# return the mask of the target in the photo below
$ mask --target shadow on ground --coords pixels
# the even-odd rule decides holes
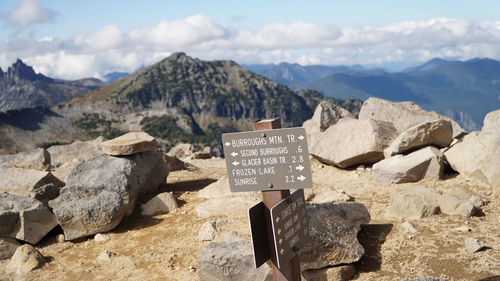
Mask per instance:
[[[362,225],[362,228],[358,235],[358,239],[364,248],[365,249],[365,253],[359,261],[355,263],[356,272],[360,273],[365,272],[372,272],[377,271],[381,269],[382,260],[381,251],[381,247],[385,242],[387,237],[393,228],[393,224],[370,224],[368,225]]]

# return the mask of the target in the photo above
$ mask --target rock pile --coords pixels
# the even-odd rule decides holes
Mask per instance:
[[[123,217],[132,213],[139,198],[155,196],[160,186],[166,183],[168,168],[161,153],[156,150],[156,143],[152,137],[144,133],[131,133],[103,143],[101,138],[90,142],[76,142],[70,145],[62,145],[21,154],[1,156],[1,167],[0,192],[0,236],[15,238],[35,245],[58,224],[62,227],[67,241],[110,230],[117,226]],[[2,245],[11,256],[14,245],[7,240],[2,240]],[[52,166],[64,180],[64,182],[49,171],[53,159]],[[105,154],[98,148],[102,144]],[[1,258],[8,258],[4,253]]]
[[[314,117],[303,124],[308,128],[308,135],[310,142],[310,153],[323,163],[343,168],[349,168],[367,164],[373,164],[373,175],[377,182],[381,184],[416,182],[426,178],[441,178],[446,164],[467,178],[490,186],[500,193],[500,167],[498,160],[500,156],[500,110],[491,112],[485,117],[483,131],[468,134],[452,119],[433,112],[428,112],[411,102],[403,102],[395,103],[376,98],[370,98],[363,103],[358,119],[344,117],[329,123],[325,121],[327,114],[320,114],[326,110],[324,105],[318,106]],[[326,124],[334,124],[326,128]]]

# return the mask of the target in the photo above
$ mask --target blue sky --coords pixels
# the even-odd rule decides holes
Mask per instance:
[[[135,1],[117,0],[96,1],[40,0],[0,0],[0,65],[4,70],[18,58],[34,66],[35,70],[50,76],[71,79],[91,76],[100,77],[110,71],[132,71],[160,60],[173,52],[183,51],[191,56],[203,59],[231,59],[242,64],[293,62],[305,65],[318,64],[361,64],[376,67],[398,66],[402,67],[426,61],[434,57],[465,60],[476,57],[500,58],[500,1],[486,0],[464,1],[435,0],[405,1],[297,1],[293,0],[283,1],[174,1],[148,0]]]

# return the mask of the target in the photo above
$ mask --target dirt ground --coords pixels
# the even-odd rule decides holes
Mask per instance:
[[[306,198],[320,186],[327,186],[338,191],[342,190],[359,202],[365,204],[372,218],[370,224],[363,226],[358,238],[366,250],[364,257],[355,264],[357,273],[352,280],[394,280],[424,278],[429,277],[451,280],[500,280],[500,197],[489,188],[473,184],[460,175],[448,174],[445,180],[427,180],[407,185],[422,185],[445,191],[457,188],[467,188],[490,202],[481,208],[484,215],[472,217],[468,220],[462,217],[439,214],[419,220],[411,220],[419,233],[408,234],[403,228],[400,221],[390,219],[386,214],[390,196],[398,185],[380,185],[375,182],[369,169],[341,170],[312,160],[314,188],[306,191]],[[177,171],[169,173],[166,190],[175,192],[181,206],[169,214],[147,217],[136,214],[124,219],[119,226],[108,234],[111,239],[103,242],[94,242],[93,237],[61,243],[55,242],[56,235],[62,233],[60,227],[54,230],[36,246],[48,261],[43,267],[23,276],[15,276],[7,271],[8,260],[0,261],[0,280],[170,280],[199,280],[196,269],[198,253],[210,242],[197,241],[198,232],[203,222],[217,220],[222,221],[221,232],[235,231],[249,237],[247,212],[228,212],[227,216],[205,219],[197,217],[195,207],[206,200],[196,197],[198,191],[227,173],[223,159],[192,160],[200,169],[196,171]],[[465,238],[476,238],[483,242],[488,248],[472,254],[465,251]],[[100,261],[96,258],[106,249],[114,253],[109,261]],[[454,230],[466,224],[472,231],[465,233]]]

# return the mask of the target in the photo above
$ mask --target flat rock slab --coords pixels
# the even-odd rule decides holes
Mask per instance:
[[[98,187],[70,186],[62,189],[59,197],[48,202],[64,232],[66,240],[72,240],[98,233],[110,231],[118,225],[125,213],[125,206],[121,197],[117,192],[106,190],[104,186]]]
[[[365,251],[357,239],[357,235],[360,229],[360,224],[367,224],[370,220],[370,216],[365,206],[358,203],[351,203],[333,204],[329,203],[321,204],[311,204],[307,203],[307,217],[309,228],[310,241],[305,248],[301,250],[300,254],[301,270],[320,269],[329,266],[352,263],[357,261],[361,258]]]
[[[138,153],[156,149],[157,145],[155,138],[144,132],[131,132],[116,138],[106,141],[102,143],[103,152],[109,155],[130,155]]]
[[[370,164],[378,162],[384,158],[383,152],[397,136],[397,131],[391,123],[371,120],[361,120],[349,118],[343,118],[318,136],[315,141],[311,146],[310,153],[322,162],[344,168],[362,164]]]
[[[251,242],[246,240],[240,240],[231,242],[211,243],[201,250],[198,259],[198,274],[201,280],[206,281],[262,281],[266,280],[271,273],[270,265],[264,264],[256,270],[253,261],[253,254]]]
[[[48,208],[39,201],[33,198],[26,196],[22,196],[5,193],[0,193],[0,236],[9,237],[25,241],[31,244],[36,244],[58,224],[56,218]]]
[[[393,141],[389,147],[384,150],[384,154],[386,158],[420,148],[426,146],[433,146],[439,148],[447,147],[452,142],[453,130],[450,120],[439,119],[441,120],[430,121],[411,127],[403,132]]]
[[[400,133],[412,127],[425,122],[444,119],[451,122],[453,129],[453,138],[458,138],[464,134],[465,132],[457,122],[445,116],[440,115],[435,112],[427,112],[414,103],[412,102],[392,102],[378,98],[370,97],[364,102],[359,114],[359,119],[373,119],[392,123]]]
[[[0,155],[0,166],[13,167],[27,169],[32,169],[44,171],[50,167],[51,161],[50,155],[46,149],[40,148],[32,151],[17,154],[5,155]]]
[[[426,178],[432,178],[439,179],[443,176],[444,162],[443,153],[438,149],[434,147],[427,147],[404,156],[402,155],[397,155],[383,160],[373,165],[372,169],[372,173],[377,182],[381,184],[416,182]]]
[[[49,172],[32,169],[28,169],[11,167],[0,167],[0,192],[6,192],[14,194],[23,195],[28,195],[32,191],[38,188],[47,184],[52,184],[58,187],[64,186],[64,183],[62,182]]]

